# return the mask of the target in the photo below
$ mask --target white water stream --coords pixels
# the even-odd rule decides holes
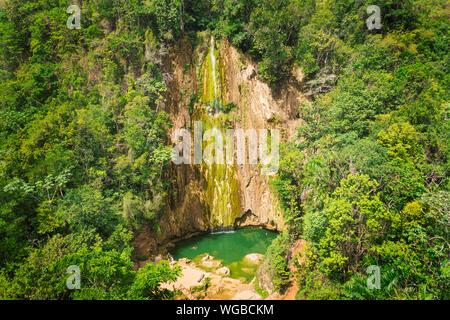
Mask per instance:
[[[216,111],[217,112],[218,112],[217,99],[217,92],[216,73],[216,61],[214,49],[214,38],[215,37],[211,36],[211,40],[210,57],[212,69],[212,73],[214,86],[214,103],[213,101]]]

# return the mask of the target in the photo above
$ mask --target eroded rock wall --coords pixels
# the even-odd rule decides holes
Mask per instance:
[[[257,77],[257,65],[247,56],[241,53],[226,41],[222,41],[220,50],[225,68],[225,100],[234,103],[238,106],[237,119],[234,124],[234,128],[250,129],[265,129],[276,128],[280,130],[282,140],[290,140],[296,137],[296,128],[301,124],[301,120],[297,118],[299,108],[306,100],[301,91],[303,76],[298,69],[294,68],[292,77],[282,86],[280,91],[276,93],[265,83]],[[278,200],[271,190],[269,183],[269,177],[262,175],[258,165],[248,165],[238,166],[238,179],[240,186],[242,217],[238,222],[239,226],[254,225],[261,225],[275,228],[279,230],[284,228],[282,216]]]
[[[256,63],[233,47],[225,40],[221,40],[217,45],[222,65],[222,98],[227,103],[233,102],[238,108],[228,116],[234,129],[267,129],[276,128],[280,130],[282,141],[295,138],[297,128],[301,123],[298,114],[299,107],[307,100],[302,93],[302,72],[294,67],[291,78],[282,85],[279,92],[273,92],[269,86],[258,78]],[[204,179],[200,165],[172,165],[169,173],[172,183],[171,194],[168,198],[167,209],[160,221],[160,230],[152,235],[138,235],[136,239],[141,239],[150,246],[145,251],[150,251],[175,239],[185,237],[200,231],[206,231],[211,227],[209,221],[214,213],[209,210],[206,193],[208,181]],[[187,40],[182,40],[172,48],[162,60],[164,77],[168,90],[159,107],[169,114],[175,128],[193,129],[193,117],[189,111],[191,94],[201,93],[202,81],[200,68],[207,57],[208,45],[202,44],[194,49]],[[277,198],[272,192],[269,183],[270,177],[262,175],[258,165],[236,165],[235,173],[238,184],[238,190],[240,202],[240,211],[235,226],[260,226],[280,230],[284,228],[282,215]],[[136,247],[144,247],[142,243]]]

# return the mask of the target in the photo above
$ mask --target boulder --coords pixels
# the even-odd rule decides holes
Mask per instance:
[[[209,260],[213,260],[214,258],[214,257],[208,254],[206,254],[202,259],[203,262]]]
[[[226,276],[230,275],[230,269],[227,267],[224,267],[217,269],[216,272],[218,275]]]
[[[221,262],[216,260],[214,260],[214,257],[209,255],[210,254],[206,254],[202,259],[202,260],[201,264],[205,267],[210,268],[216,268],[220,266],[221,264]]]

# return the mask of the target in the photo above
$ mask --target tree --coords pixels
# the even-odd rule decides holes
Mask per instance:
[[[377,183],[365,175],[350,175],[341,181],[340,187],[335,190],[332,196],[325,201],[325,206],[321,213],[327,221],[325,230],[322,237],[318,242],[319,269],[330,276],[337,276],[340,271],[346,273],[350,271],[355,272],[359,270],[363,256],[370,252],[371,248],[379,241],[384,234],[389,216],[384,205],[375,193]]]
[[[128,294],[131,299],[143,299],[148,300],[167,299],[173,297],[173,292],[166,289],[162,289],[160,286],[163,282],[174,281],[181,275],[181,267],[177,265],[171,267],[168,261],[162,261],[156,265],[151,263],[140,269],[139,270],[133,283],[131,286]]]
[[[256,6],[251,14],[249,24],[249,29],[254,38],[254,52],[262,58],[259,64],[259,71],[262,78],[270,84],[274,86],[281,80],[286,78],[291,69],[290,63],[292,58],[290,48],[296,41],[301,16],[300,7],[296,4],[302,1],[278,0],[263,0]]]

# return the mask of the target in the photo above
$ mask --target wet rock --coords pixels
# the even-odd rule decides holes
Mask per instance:
[[[230,275],[230,269],[227,267],[223,267],[218,269],[217,268],[216,273],[219,275],[227,276]]]
[[[208,260],[213,260],[214,258],[214,257],[208,254],[207,254],[202,258],[202,262],[204,262]]]

